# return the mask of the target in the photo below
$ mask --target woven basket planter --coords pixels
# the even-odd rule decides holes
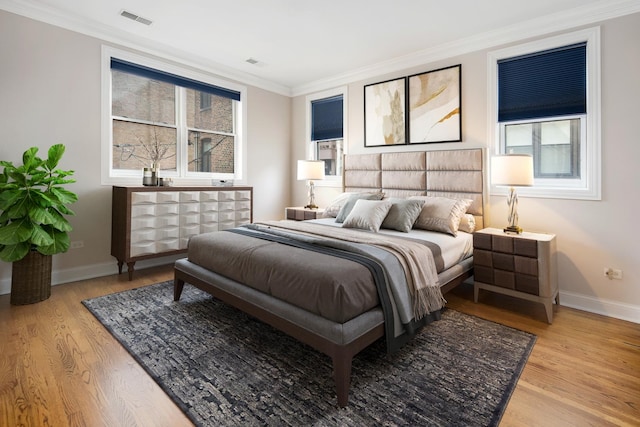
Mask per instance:
[[[12,263],[12,279],[10,303],[14,305],[19,305],[30,304],[49,299],[51,292],[52,255],[43,255],[36,251],[30,251],[23,259]]]

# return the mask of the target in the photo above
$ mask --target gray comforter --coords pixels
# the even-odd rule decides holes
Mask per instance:
[[[438,292],[438,305],[419,317],[415,317],[415,279],[407,269],[407,260],[402,260],[397,251],[373,243],[370,237],[363,238],[367,243],[355,241],[354,235],[369,235],[373,233],[354,233],[350,230],[345,239],[336,238],[336,230],[328,231],[330,238],[323,231],[331,227],[314,224],[292,223],[283,227],[284,223],[270,222],[264,224],[244,226],[237,229],[194,236],[190,241],[188,255],[190,261],[217,273],[311,312],[338,323],[343,323],[379,305],[383,307],[387,340],[390,349],[398,347],[419,326],[439,316],[439,310],[444,304],[437,282],[419,285]],[[428,247],[422,247],[428,254],[419,262],[437,263]],[[394,242],[394,247],[403,242]],[[415,241],[410,246],[415,247]]]

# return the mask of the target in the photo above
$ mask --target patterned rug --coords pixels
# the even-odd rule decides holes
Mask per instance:
[[[85,305],[145,369],[197,426],[261,426],[265,425],[362,426],[376,425],[395,426],[492,426],[498,424],[536,339],[534,335],[451,310],[445,311],[441,320],[428,325],[415,339],[394,355],[386,355],[383,340],[378,341],[354,358],[349,405],[341,410],[337,405],[330,358],[186,284],[180,302],[173,302],[172,281],[83,301]]]

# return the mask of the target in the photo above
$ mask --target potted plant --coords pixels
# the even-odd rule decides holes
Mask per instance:
[[[10,161],[0,161],[4,169],[0,177],[0,259],[12,263],[11,304],[28,304],[48,299],[51,291],[51,263],[52,255],[68,251],[70,243],[68,232],[73,229],[65,216],[75,214],[66,206],[77,201],[77,195],[62,186],[76,181],[69,178],[74,172],[55,169],[66,149],[62,143],[49,147],[47,159],[37,158],[38,148],[32,147],[25,151],[22,158],[23,164],[17,167]]]

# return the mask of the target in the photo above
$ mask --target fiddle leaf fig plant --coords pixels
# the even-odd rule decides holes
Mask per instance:
[[[37,157],[38,147],[32,147],[25,151],[22,158],[23,164],[18,166],[8,161],[0,161],[0,166],[5,167],[0,175],[0,259],[9,262],[19,261],[27,255],[32,249],[44,255],[52,255],[68,251],[70,243],[68,232],[73,229],[65,216],[75,214],[67,205],[77,201],[77,195],[62,186],[73,183],[74,179],[68,178],[75,172],[55,169],[66,149],[62,143],[49,147],[47,159]]]

